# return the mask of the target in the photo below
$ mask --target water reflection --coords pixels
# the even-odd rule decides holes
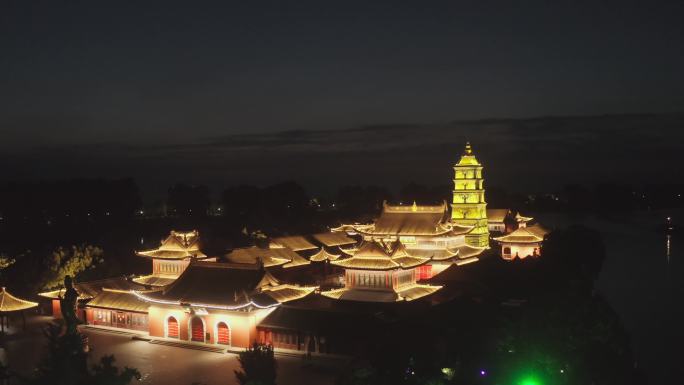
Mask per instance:
[[[536,214],[540,222],[552,227],[565,227],[579,223],[603,233],[607,256],[597,283],[598,290],[612,305],[632,338],[632,345],[639,365],[647,371],[652,385],[671,384],[671,379],[679,369],[681,354],[677,352],[684,342],[684,331],[681,327],[684,321],[684,249],[672,244],[682,240],[680,233],[663,233],[663,217],[683,217],[684,209],[665,212],[654,211],[633,213],[618,219],[601,218],[591,215],[578,219],[556,214]],[[666,242],[663,251],[663,237]]]
[[[666,257],[668,265],[669,265],[670,261],[671,249],[671,234],[666,234]]]

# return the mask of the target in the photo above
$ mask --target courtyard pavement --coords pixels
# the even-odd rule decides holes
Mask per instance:
[[[142,374],[141,384],[189,385],[195,383],[210,385],[223,385],[238,384],[233,373],[240,367],[235,353],[216,353],[162,345],[152,344],[146,341],[132,339],[130,335],[124,335],[87,328],[81,331],[88,336],[91,349],[90,358],[92,363],[104,355],[114,354],[118,367],[127,366],[137,368]],[[21,332],[13,325],[9,333],[0,339],[0,360],[16,372],[24,376],[29,376],[42,355],[46,341],[41,331],[41,327],[51,321],[50,317],[34,316],[27,319],[27,331]],[[316,359],[308,361],[300,357],[277,355],[278,373],[277,384],[283,385],[319,384],[325,385],[334,383],[335,373],[343,363],[334,360]]]

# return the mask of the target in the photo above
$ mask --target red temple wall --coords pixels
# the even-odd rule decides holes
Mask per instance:
[[[257,338],[257,334],[256,325],[270,312],[266,310],[258,310],[248,313],[243,313],[219,312],[210,314],[198,315],[191,315],[182,309],[151,306],[149,310],[149,332],[150,336],[159,337],[166,337],[166,320],[171,316],[175,317],[178,322],[179,339],[185,341],[191,340],[191,319],[197,317],[203,320],[204,330],[205,336],[208,337],[204,343],[215,344],[217,340],[217,326],[219,322],[224,322],[229,328],[230,345],[237,347],[249,347]]]

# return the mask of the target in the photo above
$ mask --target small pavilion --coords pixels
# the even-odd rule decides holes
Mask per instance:
[[[5,327],[9,327],[9,317],[11,314],[20,313],[22,316],[23,327],[25,330],[25,316],[24,311],[31,308],[37,307],[38,303],[33,302],[21,299],[14,296],[7,291],[5,287],[2,287],[0,294],[0,332],[4,333]]]
[[[504,260],[511,260],[517,258],[523,259],[527,257],[537,257],[541,255],[541,247],[544,240],[549,231],[539,225],[521,227],[510,233],[503,236],[494,238],[501,246],[501,255]]]

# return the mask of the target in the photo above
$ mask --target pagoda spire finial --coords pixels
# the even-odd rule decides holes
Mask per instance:
[[[417,204],[415,200],[413,201],[412,210],[413,212],[417,212],[418,210]]]
[[[466,142],[465,151],[465,155],[472,155],[472,149],[471,145],[469,141]]]

